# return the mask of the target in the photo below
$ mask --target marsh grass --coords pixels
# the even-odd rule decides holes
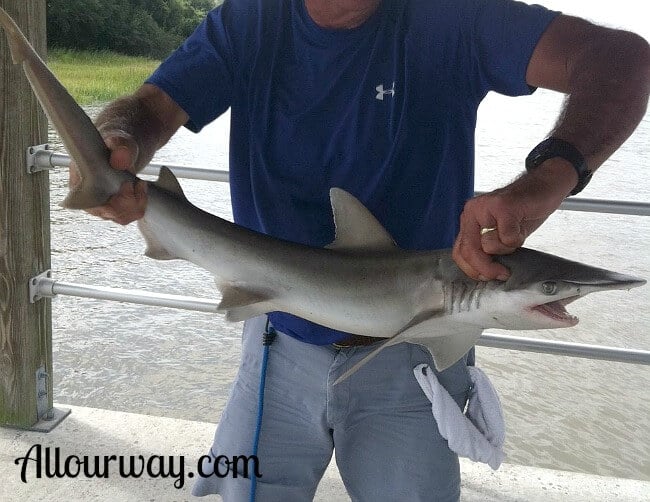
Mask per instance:
[[[95,52],[53,49],[48,52],[48,65],[57,77],[80,104],[85,105],[107,102],[136,90],[158,65],[159,61],[141,57],[135,57],[120,55],[115,53],[99,51]]]

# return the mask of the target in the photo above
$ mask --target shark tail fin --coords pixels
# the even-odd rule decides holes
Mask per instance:
[[[113,194],[105,189],[100,185],[90,183],[82,178],[80,185],[71,189],[63,201],[59,204],[66,209],[85,209],[100,206],[106,203]]]
[[[69,94],[65,88],[52,73],[30,44],[15,22],[6,11],[0,8],[0,25],[4,29],[14,64],[21,64],[34,93],[51,122],[57,130],[69,154],[75,161],[81,180],[78,186],[73,187],[61,205],[73,209],[86,209],[104,204],[117,189],[117,182],[108,183],[107,178],[116,178],[116,174],[109,175],[109,152],[102,138],[90,119]],[[109,188],[116,189],[110,193]],[[129,177],[124,175],[125,181]],[[106,174],[100,175],[103,170]]]
[[[25,48],[29,46],[29,43],[15,22],[4,9],[0,8],[0,23],[3,27],[6,33],[9,47],[13,63],[18,64],[22,63],[31,52]]]
[[[64,200],[60,204],[60,206],[68,209],[85,209],[92,208],[106,204],[111,196],[115,194],[119,189],[120,183],[119,178],[111,178],[111,172],[119,173],[109,165],[108,160],[110,153],[97,132],[98,148],[104,147],[106,155],[98,156],[105,164],[104,168],[97,170],[89,169],[85,162],[76,162],[74,168],[78,174],[79,178],[78,184],[74,186],[70,186],[70,189]],[[121,172],[123,182],[130,179],[135,182],[137,178],[128,171]],[[75,151],[70,152],[70,147],[66,142],[66,146],[74,159],[76,160]],[[94,128],[91,122],[90,126]]]

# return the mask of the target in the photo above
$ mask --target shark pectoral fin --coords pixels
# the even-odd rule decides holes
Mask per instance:
[[[149,258],[161,260],[166,260],[179,259],[179,257],[169,252],[156,237],[154,233],[147,226],[144,219],[140,219],[137,223],[140,232],[145,240],[146,246],[144,254]]]
[[[475,326],[455,323],[451,324],[444,321],[444,317],[438,317],[435,312],[426,312],[418,316],[401,331],[387,340],[344,373],[333,383],[335,385],[345,380],[372,359],[378,355],[380,351],[389,346],[404,342],[418,344],[427,348],[432,355],[436,369],[442,371],[452,365],[464,356],[476,343],[483,330]]]
[[[218,306],[218,311],[224,313],[228,322],[236,322],[243,321],[252,317],[264,314],[272,310],[271,297],[263,293],[248,290],[235,286],[221,287],[222,299]]]
[[[334,386],[346,379],[360,369],[364,365],[379,354],[380,351],[389,346],[408,341],[411,335],[415,336],[420,332],[418,328],[433,319],[437,319],[439,312],[434,310],[421,313],[413,319],[397,333],[384,342],[364,358],[353,366],[339,377],[334,383]]]
[[[404,341],[421,345],[427,348],[433,357],[436,369],[441,371],[451,366],[466,354],[476,343],[481,334],[483,329],[474,325],[455,322],[449,322],[447,318],[436,312],[424,313],[415,318],[398,336],[398,343]]]
[[[393,336],[384,342],[365,357],[362,360],[355,364],[349,369],[336,379],[333,385],[337,385],[355,373],[363,366],[379,354],[380,351],[389,346],[399,342],[402,340],[394,341],[398,334]]]
[[[476,343],[482,333],[482,329],[477,330],[474,326],[467,326],[468,330],[465,332],[458,332],[445,336],[425,338],[419,338],[408,340],[408,342],[421,345],[427,348],[432,355],[436,369],[442,371],[450,367],[464,356]]]

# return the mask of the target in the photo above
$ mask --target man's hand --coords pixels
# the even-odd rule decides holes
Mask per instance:
[[[147,183],[141,179],[134,182],[126,182],[122,184],[119,192],[113,195],[105,205],[85,210],[92,215],[124,225],[143,217],[147,201]],[[119,170],[127,170],[135,174],[135,163],[138,156],[138,148],[137,144],[130,135],[121,132],[117,133],[105,132],[104,139],[111,153],[109,162],[112,167]],[[69,183],[72,188],[81,182],[79,172],[72,162],[69,173]]]
[[[650,86],[650,45],[642,38],[632,33],[597,26],[576,17],[560,15],[548,27],[538,42],[527,68],[526,81],[531,86],[555,90],[568,95],[560,117],[551,135],[569,142],[579,150],[593,173],[629,136],[646,113]],[[453,251],[453,259],[467,275],[478,280],[507,279],[508,270],[492,260],[490,255],[507,254],[523,244],[526,238],[542,224],[577,184],[577,174],[569,163],[559,158],[550,159],[504,188],[468,201],[461,216],[460,229]]]
[[[111,153],[109,161],[113,168],[137,173],[151,160],[153,156],[189,118],[185,111],[160,89],[150,84],[143,84],[134,94],[119,98],[108,105],[95,119],[95,123]],[[91,214],[125,225],[144,216],[147,200],[147,183],[141,180],[127,182],[122,185],[119,192],[113,195],[105,205],[87,210]],[[79,174],[73,163],[70,170],[70,185],[74,186],[80,182]]]
[[[577,176],[572,166],[565,160],[557,158],[548,160],[533,171],[525,174],[506,187],[494,191],[471,199],[466,204],[460,219],[460,230],[454,245],[452,256],[460,268],[470,277],[476,280],[507,280],[509,273],[507,268],[493,260],[491,255],[510,254],[522,245],[527,237],[539,227],[561,203],[574,187],[577,181]]]

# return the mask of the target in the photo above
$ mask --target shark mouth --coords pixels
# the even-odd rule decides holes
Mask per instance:
[[[567,325],[573,325],[577,324],[579,320],[578,317],[569,314],[565,308],[565,306],[577,299],[580,296],[574,296],[563,299],[538,305],[530,309],[541,314],[549,318]]]

